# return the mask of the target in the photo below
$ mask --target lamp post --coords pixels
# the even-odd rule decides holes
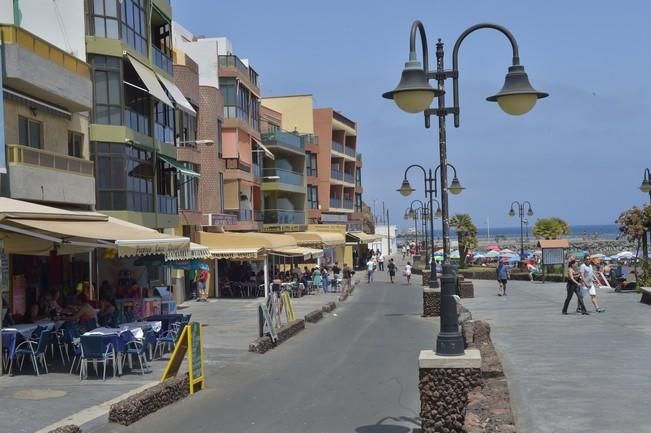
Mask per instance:
[[[425,262],[429,264],[430,257],[430,253],[431,245],[429,245],[426,225],[430,213],[427,205],[420,200],[415,199],[411,202],[409,207],[407,210],[406,215],[410,218],[414,218],[416,232],[417,234],[417,221],[420,217],[425,251]],[[417,202],[418,206],[414,207]],[[416,241],[417,246],[419,241]]]
[[[640,190],[644,193],[649,193],[649,200],[651,204],[651,169],[645,167],[644,174],[642,183],[640,186]],[[648,260],[648,243],[647,234],[645,234],[643,238],[643,253],[645,260]]]
[[[439,134],[439,155],[441,171],[441,200],[444,255],[441,296],[441,327],[436,344],[436,354],[446,356],[463,355],[463,340],[459,330],[455,298],[456,270],[450,262],[449,235],[448,191],[455,193],[447,183],[446,115],[453,114],[455,127],[459,127],[460,117],[458,81],[458,51],[463,40],[471,33],[477,30],[487,28],[497,30],[507,37],[512,47],[512,63],[505,78],[504,87],[497,93],[486,100],[497,102],[501,109],[512,115],[521,115],[531,110],[538,99],[546,97],[548,93],[538,92],[532,87],[520,62],[518,45],[513,35],[503,26],[490,23],[483,23],[472,26],[465,30],[455,42],[452,57],[452,70],[444,70],[444,43],[439,39],[436,45],[436,70],[430,72],[428,61],[429,55],[426,34],[422,22],[416,20],[412,25],[410,34],[409,59],[404,68],[399,84],[394,90],[384,93],[383,97],[393,100],[402,110],[412,113],[424,112],[425,127],[430,128],[430,118],[433,114],[438,117]],[[450,78],[453,80],[453,107],[446,107],[445,98],[445,81]],[[420,35],[422,50],[422,63],[417,60],[416,47],[416,32]],[[430,78],[436,80],[437,85],[434,89],[429,83]],[[429,108],[435,97],[437,98],[437,108]]]
[[[407,177],[409,170],[416,167],[422,171],[424,176],[424,185],[425,197],[429,199],[429,208],[433,210],[433,204],[435,200],[437,204],[437,209],[434,215],[436,217],[442,217],[441,207],[438,201],[434,198],[437,194],[437,179],[436,175],[441,165],[437,166],[433,174],[431,169],[427,170],[421,165],[417,164],[412,164],[406,168],[401,186],[397,191],[405,197],[410,195],[415,189],[412,188]],[[429,288],[438,288],[439,286],[436,270],[436,266],[430,266],[430,271]],[[452,183],[449,187],[455,194],[459,194],[464,188],[461,186],[456,174],[456,169],[452,165],[454,172],[454,178]],[[434,246],[434,234],[433,217],[430,221],[431,245]]]
[[[413,209],[407,208],[405,211],[404,219],[413,219],[414,221],[414,233],[416,248],[417,253],[418,251],[418,225],[417,223],[418,215]]]
[[[516,215],[516,213],[514,209],[514,205],[516,205],[518,210],[518,214],[520,219],[520,227],[521,231],[520,236],[521,245],[520,254],[522,260],[524,256],[524,234],[523,230],[525,219],[525,206],[527,207],[526,216],[533,216],[534,214],[531,205],[529,201],[523,201],[522,203],[518,201],[515,201],[511,203],[509,214],[512,217]]]

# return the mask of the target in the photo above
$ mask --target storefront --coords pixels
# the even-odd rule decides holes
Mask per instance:
[[[369,244],[379,239],[379,236],[368,234],[364,232],[346,232],[346,243],[351,249],[351,255],[350,259],[346,256],[346,260],[351,260],[352,265],[357,269],[365,267],[366,260],[369,254]]]
[[[319,249],[323,249],[323,264],[327,266],[332,266],[336,262],[343,263],[345,259],[345,248],[346,242],[344,234],[331,231],[307,231],[303,232],[296,232],[288,233],[288,235],[294,238],[299,246]]]

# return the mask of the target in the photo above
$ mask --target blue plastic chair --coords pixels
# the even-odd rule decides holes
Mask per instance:
[[[149,370],[146,357],[146,335],[142,341],[134,340],[127,343],[126,348],[124,353],[128,356],[136,355],[139,361],[141,374],[144,375],[146,370]],[[131,360],[129,360],[130,366],[131,364]]]
[[[105,344],[103,336],[86,336],[82,335],[80,338],[81,348],[81,357],[80,380],[88,376],[88,361],[93,362],[97,375],[97,363],[103,363],[103,380],[106,380],[106,366],[108,362],[113,362],[113,377],[115,377],[116,369],[116,357],[114,348],[111,343]]]
[[[80,342],[80,334],[78,329],[74,326],[71,326],[63,328],[64,334],[64,340],[67,345],[72,346],[73,352],[73,357],[71,366],[70,371],[71,375],[73,371],[77,360],[79,360],[79,364],[81,369],[81,354],[82,354]]]
[[[25,356],[29,356],[32,362],[33,367],[37,375],[41,375],[38,368],[38,362],[40,361],[47,374],[48,372],[45,356],[45,352],[50,342],[50,331],[42,329],[39,332],[38,341],[28,340],[21,342],[16,348],[14,354],[20,358],[19,368],[21,372],[22,370]]]

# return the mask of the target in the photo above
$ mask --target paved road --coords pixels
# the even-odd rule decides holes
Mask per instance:
[[[572,314],[566,316],[560,315],[565,294],[564,284],[509,282],[508,297],[497,297],[495,282],[475,281],[475,299],[463,300],[475,318],[487,320],[492,326],[492,338],[502,360],[509,383],[518,432],[529,433],[651,433],[651,412],[648,398],[651,394],[651,306],[639,304],[640,295],[615,293],[609,289],[599,290],[600,304],[607,312],[588,316]],[[574,310],[577,303],[573,300],[570,311]]]
[[[393,284],[377,281],[371,285],[361,284],[352,297],[325,319],[267,354],[252,354],[243,362],[217,368],[209,365],[207,369],[207,389],[129,427],[105,426],[100,432],[175,433],[182,431],[197,433],[219,433],[305,432],[408,433],[420,427],[416,419],[419,409],[417,357],[420,349],[431,348],[438,322],[421,318],[422,304],[422,289],[417,285]]]

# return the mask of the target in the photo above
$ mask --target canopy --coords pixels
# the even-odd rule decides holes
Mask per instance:
[[[237,233],[231,232],[223,233],[201,232],[197,232],[199,242],[209,248],[212,257],[217,258],[244,259],[250,259],[254,260],[258,259],[260,255],[270,251],[285,248],[295,248],[298,246],[293,237],[280,234],[276,234],[252,232]]]
[[[274,155],[264,144],[259,141],[255,139],[253,139],[253,140],[258,147],[264,152],[267,157],[273,160],[275,160],[275,156]]]
[[[209,248],[205,246],[191,242],[189,250],[172,251],[165,255],[165,259],[168,261],[181,260],[185,261],[193,259],[199,259],[211,257],[211,253]]]
[[[196,112],[193,107],[190,103],[185,97],[179,88],[171,81],[167,79],[160,74],[157,73],[156,75],[168,92],[172,98],[176,103],[178,108],[188,113],[196,116]]]
[[[492,251],[488,251],[485,255],[486,258],[496,258],[500,256],[500,254],[499,252],[495,250],[490,250]]]
[[[290,257],[303,257],[304,259],[308,259],[315,258],[323,256],[323,250],[311,248],[303,247],[295,246],[297,247],[288,247],[274,248],[271,252],[275,255],[285,256]]]
[[[105,215],[92,212],[80,212],[70,211],[9,198],[0,197],[0,221],[6,218],[25,218],[52,219],[85,220],[96,220],[105,221],[109,218]]]
[[[325,247],[332,247],[346,244],[345,243],[345,238],[342,233],[332,232],[321,232],[310,231],[306,232],[296,232],[288,233],[289,236],[293,237],[299,246],[314,246],[322,248]]]
[[[192,177],[200,177],[200,174],[189,168],[184,165],[184,163],[180,162],[173,158],[160,154],[159,153],[158,157],[175,168],[179,172],[187,176]]]
[[[127,58],[131,64],[150,94],[161,102],[173,108],[174,106],[172,102],[168,97],[165,91],[159,82],[155,72],[132,56],[127,54]]]
[[[569,247],[569,243],[567,239],[559,239],[555,240],[539,240],[537,246],[543,249],[550,248],[559,248],[568,249]]]
[[[372,234],[368,234],[364,232],[358,231],[353,232],[347,232],[345,235],[358,243],[368,243],[376,241],[382,238],[380,235]]]

